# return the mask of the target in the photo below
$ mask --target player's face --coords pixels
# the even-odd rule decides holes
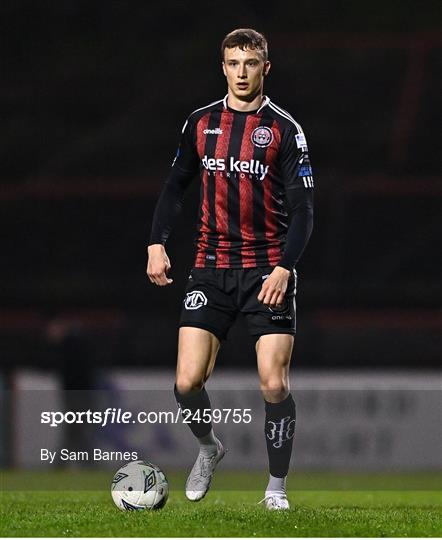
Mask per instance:
[[[270,61],[264,61],[259,51],[252,49],[241,50],[239,47],[233,48],[225,48],[224,55],[223,70],[226,77],[229,90],[236,98],[242,101],[252,101],[258,94],[262,93],[263,83],[264,76],[267,74],[270,68]]]

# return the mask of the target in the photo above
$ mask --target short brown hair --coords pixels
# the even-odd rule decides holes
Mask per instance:
[[[249,49],[255,49],[261,53],[264,61],[267,61],[268,53],[268,46],[267,41],[264,35],[251,28],[243,28],[239,29],[236,29],[225,36],[221,45],[221,57],[224,62],[224,52],[226,48],[233,48],[237,47],[242,50]]]

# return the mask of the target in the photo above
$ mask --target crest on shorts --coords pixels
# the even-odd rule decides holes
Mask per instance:
[[[184,306],[186,310],[195,310],[207,304],[207,298],[202,291],[195,290],[186,294],[186,297],[184,301]]]
[[[288,311],[289,306],[288,303],[287,298],[284,298],[283,303],[279,306],[274,306],[273,308],[269,307],[267,308],[273,313],[283,313],[287,311]]]
[[[272,130],[268,127],[264,126],[259,126],[253,130],[251,137],[252,143],[256,146],[263,148],[268,146],[272,143],[273,139],[273,134]]]

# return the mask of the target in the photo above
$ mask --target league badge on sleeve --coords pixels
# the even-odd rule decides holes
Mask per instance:
[[[302,178],[305,188],[313,188],[314,186],[312,169],[310,164],[309,157],[306,155],[299,160],[299,167],[298,176]]]
[[[304,151],[308,150],[307,149],[307,144],[306,139],[304,133],[300,133],[296,135],[295,134],[295,138],[297,146],[298,149],[302,149]]]

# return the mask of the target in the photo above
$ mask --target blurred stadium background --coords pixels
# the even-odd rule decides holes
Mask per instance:
[[[163,289],[152,287],[145,276],[146,246],[153,209],[174,153],[183,121],[192,110],[224,95],[225,83],[220,69],[219,45],[225,33],[238,26],[253,26],[268,36],[273,67],[264,91],[295,116],[307,132],[316,182],[315,231],[299,267],[298,334],[292,379],[302,396],[295,461],[307,467],[441,469],[440,330],[437,243],[439,199],[440,53],[440,3],[314,0],[307,2],[145,2],[60,0],[44,2],[19,0],[1,2],[3,80],[0,88],[2,177],[0,189],[0,215],[3,243],[0,317],[2,410],[0,460],[2,466],[38,466],[29,439],[40,442],[38,421],[30,416],[35,404],[29,391],[45,389],[58,401],[63,389],[102,389],[116,393],[138,381],[172,386],[176,349],[176,327],[183,290],[193,258],[192,247],[198,180],[188,194],[186,207],[168,245],[174,285]],[[223,391],[234,380],[253,387],[255,364],[252,341],[239,320],[219,356],[215,384]],[[252,448],[253,433],[236,450],[244,463]],[[152,454],[168,456],[166,430]],[[343,431],[340,443],[333,439],[338,423]],[[326,391],[337,393],[330,406]],[[313,423],[316,431],[301,435]],[[356,406],[351,393],[360,391]],[[137,406],[144,404],[140,388]]]

